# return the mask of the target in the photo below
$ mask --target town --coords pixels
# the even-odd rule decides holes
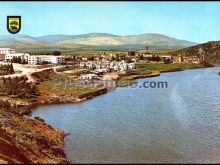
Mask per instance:
[[[174,56],[169,54],[163,55],[158,55],[152,52],[147,48],[136,51],[127,51],[127,53],[106,54],[105,51],[103,54],[99,53],[95,55],[90,57],[76,56],[74,57],[61,55],[61,53],[55,50],[52,54],[48,55],[40,54],[42,55],[32,55],[27,52],[20,53],[22,52],[17,53],[15,49],[11,48],[0,48],[0,65],[4,65],[15,64],[12,66],[19,66],[17,71],[18,73],[20,68],[24,68],[28,70],[41,66],[41,68],[72,68],[85,69],[89,71],[87,74],[81,74],[77,77],[82,80],[102,79],[105,75],[109,73],[124,74],[128,74],[132,73],[137,70],[140,66],[154,64],[167,64],[184,63],[201,64],[205,59],[201,56],[184,56],[180,54]],[[2,69],[0,76],[13,76],[12,72],[3,72],[5,67],[1,67]],[[15,75],[18,76],[18,74]]]
[[[26,105],[31,105],[36,102],[41,103],[48,103],[77,102],[101,93],[113,90],[116,87],[123,87],[132,85],[136,79],[159,76],[163,72],[167,72],[180,71],[186,69],[199,68],[203,67],[204,56],[184,56],[181,54],[174,55],[166,53],[167,54],[158,54],[150,50],[147,48],[135,51],[132,50],[120,52],[95,51],[90,55],[81,54],[73,55],[70,53],[55,51],[43,53],[24,52],[18,51],[13,48],[0,48],[0,94],[2,95],[0,101],[8,102],[12,105],[16,105],[16,107],[22,107]]]

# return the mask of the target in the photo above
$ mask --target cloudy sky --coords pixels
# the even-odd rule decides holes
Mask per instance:
[[[8,33],[6,23],[6,17],[9,15],[20,15],[22,18],[22,26],[20,34],[25,34],[33,36],[38,36],[52,34],[80,34],[96,32],[105,33],[109,33],[117,35],[129,35],[147,33],[158,33],[181,39],[198,42],[206,42],[210,40],[220,40],[220,2],[0,2],[0,35],[13,35]]]

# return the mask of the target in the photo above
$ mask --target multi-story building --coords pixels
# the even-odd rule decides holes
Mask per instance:
[[[19,58],[23,61],[28,61],[28,59],[30,56],[30,54],[28,53],[6,53],[5,55],[5,59],[6,61],[10,61],[14,58]]]
[[[15,49],[9,48],[0,48],[0,54],[3,54],[4,55],[8,53],[15,53]]]
[[[19,58],[23,61],[26,61],[28,64],[33,65],[47,63],[57,64],[61,64],[65,62],[65,57],[63,56],[46,55],[31,55],[28,53],[17,53],[16,54],[15,49],[7,48],[0,48],[1,54],[5,53],[5,60],[8,61],[12,61],[13,58]]]
[[[33,65],[41,64],[45,63],[60,64],[64,63],[65,62],[65,58],[64,56],[60,56],[44,55],[32,55],[34,56],[30,56],[28,59],[28,64]]]

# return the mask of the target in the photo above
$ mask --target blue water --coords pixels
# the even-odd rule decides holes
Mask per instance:
[[[190,163],[188,162],[205,163],[220,162],[220,76],[217,74],[220,70],[219,66],[214,68],[187,70],[179,72],[168,73],[164,73],[159,77],[141,79],[137,80],[140,85],[147,81],[164,81],[168,82],[168,88],[147,89],[145,88],[117,88],[111,92],[87,101],[77,104],[41,106],[34,110],[33,116],[39,116],[45,119],[47,123],[71,133],[70,135],[65,138],[65,151],[69,160],[73,163],[171,163]]]

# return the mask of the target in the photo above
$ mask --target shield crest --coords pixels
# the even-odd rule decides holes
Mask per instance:
[[[7,16],[7,28],[10,33],[15,34],[19,32],[21,28],[21,16]]]

